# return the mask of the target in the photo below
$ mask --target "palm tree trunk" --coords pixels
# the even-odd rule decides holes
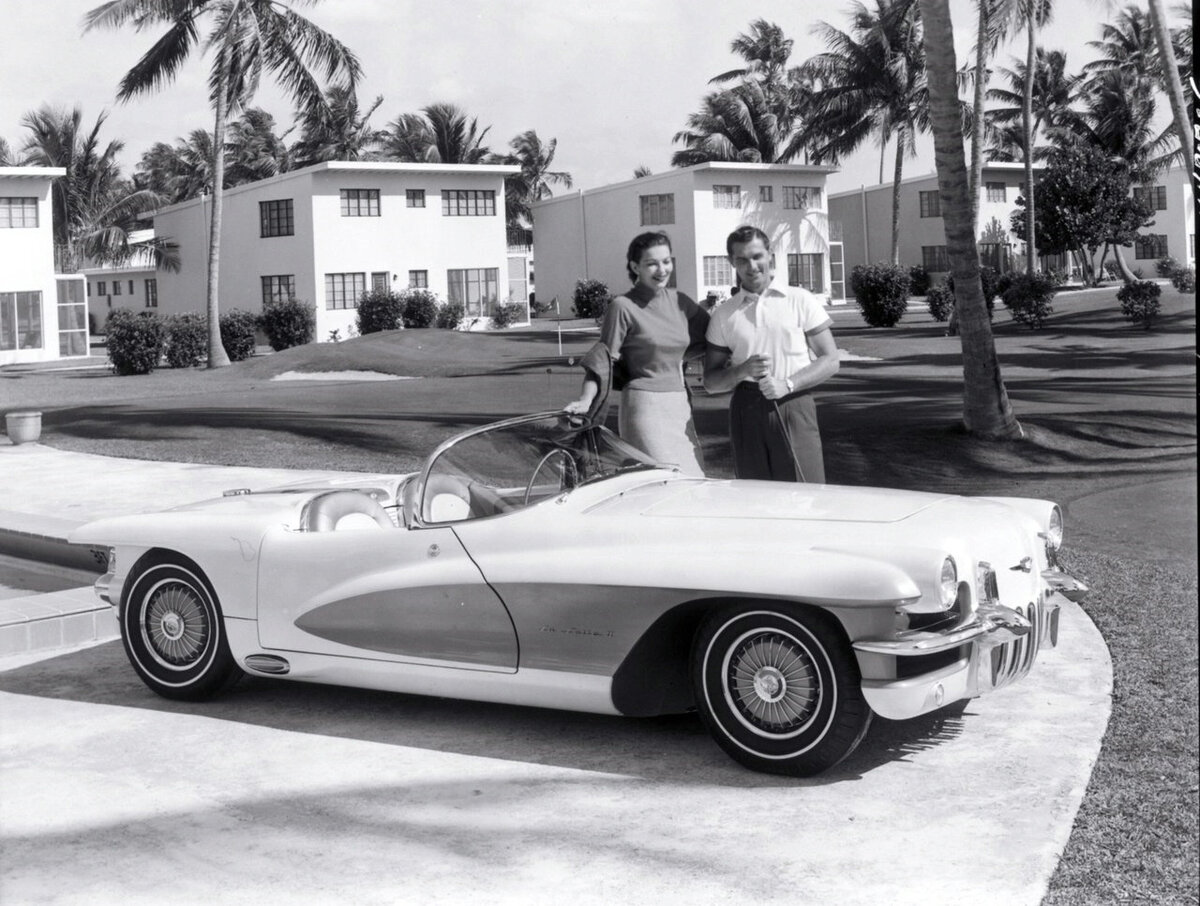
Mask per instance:
[[[892,204],[891,263],[898,266],[900,262],[899,239],[899,222],[901,183],[904,153],[906,146],[907,128],[902,124],[897,130],[897,144],[893,180]]]
[[[1025,0],[1026,10],[1027,52],[1024,89],[1023,94],[1023,126],[1025,141],[1024,160],[1026,200],[1027,274],[1033,274],[1036,270],[1036,247],[1033,168],[1033,148],[1034,144],[1032,102],[1035,74],[1036,40],[1036,20],[1032,0]]]
[[[223,186],[225,166],[225,137],[227,110],[227,99],[223,78],[216,94],[213,152],[213,201],[210,231],[207,284],[208,369],[230,366],[230,360],[223,346],[220,333],[219,290],[219,253],[222,216]]]
[[[1138,278],[1129,267],[1122,254],[1119,245],[1114,242],[1111,245],[1118,268],[1125,283],[1130,284],[1136,282]]]
[[[1163,77],[1184,156],[1184,167],[1192,166],[1194,151],[1193,134],[1188,122],[1187,108],[1183,96],[1183,89],[1179,73],[1179,68],[1162,6],[1162,0],[1149,0],[1149,16],[1159,50],[1159,59],[1163,72]],[[1193,184],[1188,180],[1189,187]]]
[[[982,288],[971,201],[968,194],[968,179],[958,98],[955,58],[949,0],[920,0],[924,31],[929,98],[937,172],[949,256],[953,275],[964,366],[964,425],[970,433],[993,439],[1020,437],[1022,430],[1012,411],[1002,378]]]
[[[990,6],[990,0],[977,0],[978,9],[977,35],[973,105],[973,113],[974,117],[971,150],[971,163],[969,189],[971,198],[973,224],[978,229],[979,189],[982,179],[982,151],[984,140],[985,126],[984,107],[987,76],[986,61],[986,36],[988,25]]]

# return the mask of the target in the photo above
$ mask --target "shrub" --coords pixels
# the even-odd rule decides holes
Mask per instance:
[[[1149,330],[1155,317],[1159,314],[1161,289],[1158,284],[1152,281],[1140,280],[1122,286],[1117,293],[1117,297],[1120,302],[1123,315],[1133,323],[1142,325],[1145,329]]]
[[[1009,310],[1014,320],[1033,329],[1039,329],[1052,312],[1052,301],[1056,291],[1053,280],[1042,273],[1014,275],[1001,298],[1004,304]]]
[[[931,286],[931,279],[929,274],[923,265],[914,265],[909,268],[910,286],[910,291],[912,295],[919,296],[924,296],[929,293]]]
[[[457,329],[461,323],[465,315],[465,309],[462,303],[456,302],[447,302],[438,309],[436,324],[437,328],[452,329]]]
[[[1164,278],[1170,278],[1180,267],[1179,261],[1171,256],[1165,256],[1157,260],[1155,264],[1157,275]]]
[[[573,310],[578,318],[592,318],[599,323],[603,318],[612,297],[607,286],[601,281],[593,279],[576,281],[573,299]]]
[[[141,312],[136,314],[128,309],[113,309],[108,316],[105,325],[107,353],[112,368],[119,375],[149,374],[158,365],[163,353],[166,340],[166,331],[164,325],[154,312]]]
[[[1180,292],[1187,293],[1194,293],[1196,288],[1195,271],[1193,268],[1185,268],[1179,267],[1171,274],[1170,280],[1175,289]]]
[[[238,362],[246,360],[254,354],[256,346],[257,317],[249,312],[234,309],[220,315],[219,327],[222,344],[231,362]]]
[[[867,324],[873,327],[894,327],[905,313],[911,282],[908,273],[898,265],[886,264],[857,265],[852,269],[851,284],[858,305]]]
[[[371,290],[363,295],[358,304],[356,320],[358,330],[362,335],[387,330],[400,329],[403,325],[403,318],[405,310],[405,300],[403,296],[390,290]]]
[[[436,323],[440,305],[438,298],[431,292],[425,289],[408,289],[402,295],[404,306],[402,318],[404,328],[430,328]]]
[[[926,294],[926,298],[930,313],[936,321],[943,322],[948,320],[953,310],[955,299],[954,293],[946,280],[929,288]]]
[[[166,339],[166,362],[173,368],[190,368],[198,365],[207,354],[207,317],[197,313],[184,313],[170,316],[165,319]]]
[[[267,302],[257,322],[266,335],[269,344],[274,351],[279,351],[313,342],[315,335],[316,320],[314,308],[309,304],[295,299]]]
[[[536,294],[531,294],[529,302],[531,317],[539,317],[555,308],[554,300],[548,301],[544,301],[536,299]]]
[[[1003,292],[1000,287],[1002,280],[1005,289],[1010,283],[1012,278],[1010,274],[1000,275],[996,269],[989,266],[983,265],[980,269],[981,288],[990,320],[994,311],[994,299]],[[945,277],[946,284],[952,293],[954,289],[953,273]]]
[[[524,313],[524,306],[517,302],[508,302],[499,304],[495,307],[491,322],[492,327],[498,329],[506,328],[519,321]]]

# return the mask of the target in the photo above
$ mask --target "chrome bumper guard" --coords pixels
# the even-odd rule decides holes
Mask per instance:
[[[997,604],[979,606],[973,619],[968,623],[948,632],[917,630],[897,633],[894,639],[863,639],[852,644],[856,650],[877,654],[904,656],[934,654],[966,644],[982,640],[988,643],[988,647],[1012,641],[1030,632],[1032,625],[1029,619],[1014,609]]]
[[[98,598],[111,606],[115,606],[110,596],[110,586],[114,577],[113,572],[106,572],[95,580],[93,587],[94,591]]]
[[[1071,602],[1079,602],[1090,592],[1086,585],[1066,572],[1056,568],[1051,568],[1042,571],[1041,578],[1047,586],[1047,593],[1058,593]]]

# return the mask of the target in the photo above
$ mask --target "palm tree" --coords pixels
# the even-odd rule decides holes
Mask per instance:
[[[783,82],[787,65],[794,43],[792,39],[786,38],[781,27],[762,18],[751,21],[749,34],[739,34],[731,41],[730,50],[748,63],[745,67],[728,71],[710,79],[710,84],[721,84],[731,81],[754,80],[769,83]]]
[[[0,166],[17,166],[16,160],[7,141],[0,136]]]
[[[1043,159],[1050,148],[1036,143],[1039,135],[1048,136],[1065,123],[1084,86],[1082,78],[1067,72],[1067,58],[1063,52],[1038,47],[1035,56],[1032,115],[1033,159]],[[1024,62],[1017,60],[1011,68],[1001,66],[997,71],[1007,79],[1009,88],[998,87],[987,90],[987,99],[1002,105],[988,110],[987,119],[992,129],[994,148],[1019,152],[1013,157],[989,152],[991,160],[1023,160],[1025,147],[1024,104],[1027,82]]]
[[[528,226],[532,221],[530,205],[553,194],[552,185],[560,185],[569,189],[573,184],[571,176],[568,172],[551,170],[556,150],[557,140],[552,139],[544,145],[535,130],[528,130],[511,139],[510,143],[513,153],[505,158],[506,163],[518,165],[521,169],[518,173],[505,178],[506,215],[509,228]]]
[[[393,160],[413,162],[434,162],[450,164],[477,164],[491,162],[495,157],[483,143],[491,127],[485,127],[480,131],[477,118],[471,118],[469,122],[465,113],[455,105],[447,103],[436,103],[423,108],[420,114],[402,114],[388,126],[383,135],[384,157]]]
[[[964,368],[964,424],[967,430],[982,437],[996,439],[1021,436],[1021,428],[1012,411],[1001,374],[981,285],[973,209],[969,193],[962,129],[961,106],[958,97],[955,56],[949,0],[919,0],[924,24],[924,45],[928,71],[928,94],[945,233],[953,275]]]
[[[269,178],[292,169],[290,152],[282,137],[275,133],[275,122],[271,114],[260,108],[249,108],[227,129],[224,154],[228,162],[223,185],[227,188]]]
[[[774,104],[762,85],[756,81],[745,81],[732,87],[709,93],[703,98],[700,111],[687,117],[687,127],[673,135],[673,143],[681,143],[686,146],[672,155],[671,166],[682,167],[712,161],[737,161],[771,163],[787,163],[803,150],[802,136],[792,128],[788,112],[777,100]]]
[[[803,69],[819,88],[812,97],[814,115],[809,134],[819,140],[813,159],[835,161],[857,149],[868,137],[877,136],[883,149],[894,135],[896,142],[894,174],[891,261],[899,264],[899,201],[904,157],[914,155],[916,132],[929,130],[929,112],[922,31],[915,0],[874,0],[874,10],[856,2],[852,6],[850,31],[843,32],[821,21],[813,30],[824,38],[829,50],[810,59]]]
[[[635,168],[632,176],[636,179],[644,178],[648,176],[652,175],[653,171],[646,165],[640,165]]]
[[[1033,164],[1034,133],[1033,104],[1034,79],[1025,79],[1022,109],[1022,123],[1025,135],[1024,148],[1027,241],[1027,272],[1031,274],[1036,270],[1035,214],[1033,197],[1034,193]],[[1036,72],[1037,30],[1049,22],[1052,14],[1053,0],[1018,0],[1024,30],[1027,37],[1027,48],[1025,64],[1025,73]]]
[[[1164,85],[1170,104],[1184,165],[1191,167],[1194,160],[1194,148],[1193,133],[1190,125],[1194,120],[1194,107],[1185,103],[1181,72],[1187,73],[1191,71],[1191,3],[1184,4],[1183,10],[1188,23],[1186,45],[1189,51],[1185,66],[1182,70],[1175,51],[1173,36],[1168,28],[1161,0],[1149,0],[1149,6],[1151,25],[1159,51],[1158,57]]]
[[[213,201],[210,230],[207,299],[209,369],[230,364],[220,339],[218,298],[220,238],[225,161],[223,151],[227,117],[250,103],[265,72],[274,75],[301,108],[319,107],[325,103],[314,70],[322,70],[327,80],[340,79],[351,85],[360,77],[360,66],[354,54],[332,36],[290,8],[285,0],[109,0],[85,14],[85,32],[101,26],[115,28],[132,23],[139,31],[161,23],[167,30],[122,79],[117,96],[123,102],[170,82],[200,41],[203,25],[210,26],[200,51],[213,53],[208,82],[214,113]]]
[[[382,140],[383,133],[372,128],[369,123],[370,117],[383,102],[383,96],[379,94],[365,111],[360,108],[355,90],[347,86],[335,85],[326,90],[326,110],[300,111],[297,117],[302,137],[290,150],[297,168],[323,161],[353,161],[371,158]]]
[[[138,189],[123,179],[116,159],[125,145],[117,140],[102,144],[99,135],[107,115],[101,112],[90,130],[84,130],[82,109],[77,106],[70,111],[45,106],[26,114],[21,123],[30,134],[22,149],[22,160],[29,165],[64,168],[64,177],[54,181],[51,191],[54,239],[61,269],[66,272],[76,271],[85,258],[101,263],[124,263],[131,255],[129,234],[138,228],[137,215],[161,203],[161,197],[151,191]],[[171,266],[178,262],[173,247],[160,240],[143,247],[152,253],[156,266]]]

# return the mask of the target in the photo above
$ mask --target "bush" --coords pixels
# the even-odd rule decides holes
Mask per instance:
[[[1170,276],[1170,280],[1175,289],[1180,292],[1187,293],[1194,293],[1196,288],[1195,273],[1194,269],[1179,267]]]
[[[952,313],[955,301],[954,293],[946,280],[929,288],[926,294],[926,298],[930,313],[936,321],[943,322],[947,321]]]
[[[149,374],[159,364],[166,342],[166,331],[164,325],[154,312],[145,311],[136,314],[128,309],[113,309],[108,315],[105,326],[107,354],[113,370],[120,375]]]
[[[931,279],[927,270],[921,265],[914,265],[909,268],[910,286],[910,291],[912,295],[919,296],[927,296],[931,287]]]
[[[231,362],[238,362],[246,360],[254,354],[256,346],[257,317],[249,312],[235,309],[220,315],[219,327],[222,344]]]
[[[166,339],[166,362],[173,368],[189,368],[197,366],[207,354],[207,320],[205,316],[197,313],[184,313],[170,316],[165,319]]]
[[[437,328],[452,329],[457,329],[461,323],[465,315],[465,309],[462,303],[456,302],[447,302],[438,309],[436,324]]]
[[[1155,266],[1158,277],[1170,278],[1176,270],[1180,268],[1179,262],[1173,256],[1164,256],[1156,261]]]
[[[1142,325],[1145,329],[1149,330],[1155,317],[1159,314],[1161,289],[1154,281],[1139,280],[1125,285],[1118,290],[1117,297],[1120,302],[1123,315],[1133,323]]]
[[[573,310],[578,318],[593,318],[598,323],[602,320],[612,297],[607,286],[601,281],[593,279],[576,281],[573,299]]]
[[[536,294],[531,294],[529,302],[531,317],[539,317],[555,308],[554,300],[548,301],[544,301],[536,299]]]
[[[314,309],[310,304],[294,299],[267,302],[257,322],[266,335],[269,344],[274,351],[279,351],[313,342],[315,336],[316,318]]]
[[[437,322],[440,304],[438,298],[431,292],[425,289],[408,289],[402,295],[404,306],[402,318],[404,328],[430,328]]]
[[[851,284],[857,303],[867,324],[873,327],[893,327],[899,322],[906,310],[911,281],[907,272],[898,265],[886,264],[856,265],[852,270]]]
[[[1039,329],[1052,312],[1052,300],[1057,290],[1052,279],[1038,272],[1033,275],[1021,274],[1013,276],[1001,298],[1014,320],[1033,329]]]
[[[390,290],[373,290],[364,294],[359,302],[356,315],[358,331],[361,335],[389,330],[400,329],[403,325],[403,319],[405,308],[405,300],[403,296]]]
[[[1010,274],[1000,275],[996,269],[989,266],[983,265],[980,269],[981,288],[990,320],[994,311],[994,298],[1002,293],[1001,283],[1003,280],[1003,287],[1007,288],[1012,279]],[[953,274],[949,274],[945,279],[946,284],[952,293],[954,289],[954,283]]]
[[[521,320],[524,313],[524,305],[516,302],[507,302],[496,305],[491,321],[491,326],[496,329],[506,328]]]

